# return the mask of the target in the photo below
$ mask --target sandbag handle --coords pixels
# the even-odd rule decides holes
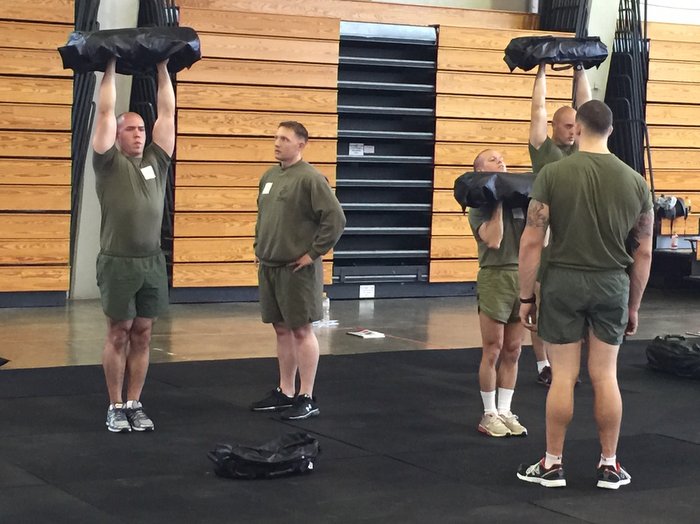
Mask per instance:
[[[686,337],[685,337],[681,335],[676,335],[670,334],[662,337],[663,340],[667,341],[671,340],[686,341]]]

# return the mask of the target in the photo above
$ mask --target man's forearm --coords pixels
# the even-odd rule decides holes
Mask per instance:
[[[113,115],[115,110],[116,102],[116,91],[115,64],[112,60],[107,66],[100,85],[98,97],[97,112],[103,114]]]
[[[592,99],[590,87],[585,71],[581,68],[574,71],[575,93],[574,106],[577,110],[582,105]]]
[[[166,64],[159,64],[157,69],[158,71],[158,85],[157,102],[158,118],[174,118],[175,110],[175,96],[173,86],[167,68]]]
[[[652,258],[651,253],[646,250],[635,252],[634,261],[631,267],[630,274],[630,285],[628,305],[630,309],[638,310],[640,306],[643,294],[647,284],[650,272]]]

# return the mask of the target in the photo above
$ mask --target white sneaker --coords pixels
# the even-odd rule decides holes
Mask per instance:
[[[518,416],[513,414],[514,413],[510,412],[499,415],[504,424],[510,431],[512,436],[527,436],[527,429],[518,421]]]
[[[485,413],[482,418],[478,426],[478,431],[492,437],[503,437],[510,436],[511,432],[500,417],[495,413]]]

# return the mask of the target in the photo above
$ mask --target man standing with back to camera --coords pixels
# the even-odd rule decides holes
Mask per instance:
[[[256,259],[259,263],[258,275],[262,322],[272,324],[276,334],[280,384],[264,398],[250,405],[253,411],[281,411],[280,418],[292,420],[304,419],[318,415],[320,411],[313,393],[314,384],[319,360],[319,345],[311,323],[322,318],[323,270],[321,257],[335,245],[343,231],[346,221],[341,206],[324,176],[301,158],[308,141],[308,132],[302,124],[294,121],[286,121],[279,124],[275,137],[275,157],[280,165],[270,168],[262,177],[259,184],[258,213],[254,246]],[[298,393],[296,387],[297,372],[300,380]]]
[[[521,239],[519,260],[521,304],[520,316],[527,329],[537,329],[542,339],[547,342],[552,369],[552,381],[546,401],[546,454],[541,460],[531,465],[521,464],[517,473],[519,479],[549,487],[566,486],[563,464],[563,452],[566,430],[573,416],[574,388],[580,367],[582,338],[588,333],[588,369],[594,393],[594,412],[602,452],[597,467],[597,488],[616,489],[631,482],[631,478],[616,457],[622,414],[622,401],[617,378],[617,357],[624,335],[633,335],[637,329],[639,308],[650,271],[653,227],[653,211],[650,192],[645,180],[608,150],[607,142],[612,130],[612,112],[603,102],[592,100],[578,108],[575,127],[580,150],[565,159],[546,165],[539,174],[531,194],[526,227]],[[552,230],[551,258],[542,280],[540,312],[537,307],[534,291],[536,274],[547,226]],[[626,241],[632,246],[629,253],[626,248]]]
[[[138,114],[130,112],[115,116],[116,93],[115,76],[116,61],[112,58],[107,66],[99,90],[95,131],[93,139],[93,164],[96,176],[96,188],[101,208],[100,252],[97,261],[97,279],[108,327],[103,354],[103,365],[110,401],[106,424],[110,432],[152,431],[155,423],[144,413],[140,398],[149,365],[149,348],[153,323],[168,307],[168,286],[166,265],[160,242],[167,174],[175,144],[175,99],[173,87],[167,69],[167,60],[157,65],[157,118],[152,131],[152,143],[145,148],[146,136],[144,121]],[[126,402],[123,402],[123,389],[126,384]]]

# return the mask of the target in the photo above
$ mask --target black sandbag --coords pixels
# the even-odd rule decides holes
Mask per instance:
[[[464,212],[467,207],[477,208],[491,206],[495,203],[501,201],[507,208],[527,208],[529,200],[529,196],[535,179],[534,173],[485,172],[466,172],[455,180],[454,187],[454,196]]]
[[[208,457],[215,464],[214,469],[216,475],[226,478],[237,479],[246,479],[275,478],[289,475],[310,473],[314,470],[320,450],[320,446],[317,440],[306,433],[299,432],[286,434],[257,447],[251,447],[239,445],[218,444],[214,450],[208,453]]]
[[[528,71],[542,63],[553,64],[580,64],[586,69],[600,66],[608,56],[607,46],[597,37],[578,38],[570,37],[536,36],[530,37],[519,37],[512,39],[506,48],[504,60],[507,64],[511,72],[517,68]]]
[[[696,343],[692,343],[682,336],[678,335],[666,335],[664,336],[657,336],[646,349],[646,354],[649,366],[653,369],[686,378],[700,379],[700,346]]]
[[[72,32],[65,46],[58,48],[65,69],[72,69],[77,73],[96,71],[104,72],[107,64],[112,57],[116,57],[116,72],[128,75],[150,73],[159,62],[169,58],[168,69],[172,74],[190,66],[202,58],[199,37],[194,29],[187,27],[143,27],[89,32]]]

